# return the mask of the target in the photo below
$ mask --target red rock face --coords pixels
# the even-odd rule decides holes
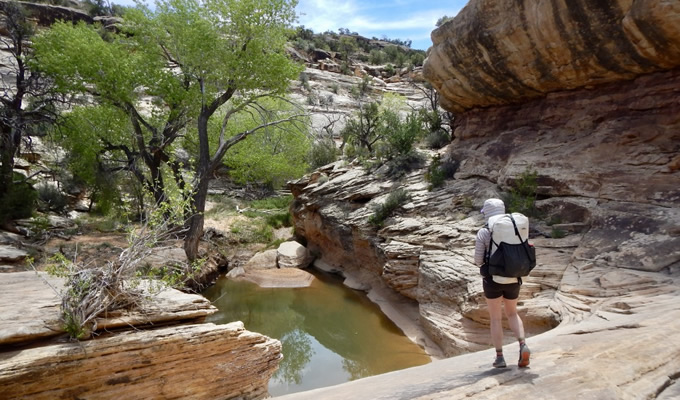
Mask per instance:
[[[562,0],[546,1],[517,1],[471,0],[458,16],[432,33],[433,44],[424,67],[424,75],[443,96],[443,107],[458,113],[472,108],[523,102],[553,92],[631,79],[637,76],[680,66],[680,3],[660,0],[624,0],[603,2]]]

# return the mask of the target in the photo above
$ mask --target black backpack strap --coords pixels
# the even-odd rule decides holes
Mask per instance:
[[[521,235],[520,235],[515,221],[511,214],[507,214],[510,218],[513,224],[514,229],[516,236],[518,236],[521,242],[525,241],[523,239],[522,241]]]
[[[520,235],[514,219],[511,214],[508,214],[510,217],[514,227],[515,232],[521,243],[523,243],[526,241],[522,240],[521,235]],[[530,256],[527,248],[526,245],[522,246],[527,254],[527,255],[530,259]],[[528,237],[526,240],[527,244],[528,242]],[[520,280],[520,286],[521,284],[521,278]]]

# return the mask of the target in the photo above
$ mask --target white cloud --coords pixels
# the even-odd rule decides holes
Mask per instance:
[[[341,23],[347,20],[358,13],[359,8],[354,1],[313,0],[301,0],[297,7],[299,14],[299,22],[306,27],[311,29],[316,32],[322,32],[328,30],[336,30],[341,27],[346,26]]]
[[[377,0],[371,3],[359,3],[353,0],[341,1],[337,2],[332,0],[301,0],[296,9],[300,14],[299,23],[316,32],[321,32],[329,30],[335,31],[339,28],[346,28],[366,36],[380,36],[385,35],[391,38],[427,37],[434,28],[437,20],[444,15],[455,15],[459,10],[445,9],[441,7],[416,11],[411,11],[414,7],[413,2],[400,0],[386,2]]]
[[[358,16],[349,21],[347,25],[350,25],[352,30],[385,31],[419,29],[434,29],[436,21],[443,15],[442,10],[430,10],[420,13],[404,17],[402,19],[380,20],[365,16]]]

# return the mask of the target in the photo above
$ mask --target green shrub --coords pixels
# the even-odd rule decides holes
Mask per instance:
[[[267,198],[258,200],[254,200],[249,203],[249,208],[270,210],[277,209],[287,209],[290,205],[293,199],[293,195],[288,195],[284,196],[271,197]]]
[[[33,232],[32,236],[41,238],[50,230],[51,226],[50,220],[47,216],[43,215],[39,215],[32,218],[29,223],[31,231]]]
[[[300,78],[298,78],[301,84],[305,89],[310,90],[309,79],[308,75],[304,72],[300,72],[299,77]]]
[[[369,60],[370,64],[375,65],[382,65],[385,61],[386,56],[384,52],[380,50],[376,49],[372,49],[370,52],[369,56]]]
[[[381,204],[374,205],[374,214],[369,219],[369,223],[375,226],[379,227],[383,226],[385,220],[395,212],[398,208],[411,199],[410,194],[405,190],[400,188],[390,193],[385,202]]]
[[[51,185],[44,184],[37,187],[38,199],[42,209],[44,209],[48,211],[63,212],[68,204],[68,199],[58,188]]]
[[[423,165],[425,158],[419,153],[415,151],[412,151],[405,154],[399,154],[395,156],[386,163],[387,169],[386,175],[395,178],[400,177],[413,170],[419,168]]]
[[[292,215],[288,212],[283,213],[279,213],[268,215],[265,219],[267,224],[275,229],[283,227],[288,227],[292,226]]]
[[[519,212],[529,216],[535,216],[536,212],[535,203],[536,199],[537,181],[538,173],[530,168],[528,167],[518,178],[511,183],[511,187],[509,192],[504,199],[508,212]]]
[[[338,150],[333,138],[328,137],[315,141],[312,145],[307,155],[307,161],[311,169],[313,170],[336,161],[338,154]]]
[[[439,187],[448,179],[452,179],[460,163],[454,160],[449,160],[442,162],[439,155],[435,155],[432,160],[425,177],[428,182],[430,182],[430,190]]]
[[[551,238],[555,238],[557,239],[562,238],[566,236],[566,232],[564,230],[554,227],[553,227],[551,231]]]
[[[442,128],[438,130],[429,132],[425,138],[425,144],[427,148],[434,149],[439,149],[449,144],[451,140],[448,132]]]
[[[16,219],[29,218],[35,209],[35,206],[38,195],[35,189],[29,183],[14,183],[6,193],[0,195],[0,223]]]
[[[253,241],[260,243],[270,243],[273,239],[274,235],[273,234],[273,228],[266,224],[262,224],[257,226],[253,234]]]
[[[398,114],[392,111],[383,111],[382,118],[385,123],[384,130],[385,130],[384,137],[387,144],[389,153],[388,158],[392,156],[409,154],[413,149],[415,144],[421,137],[423,133],[423,129],[422,120],[416,112],[409,113],[404,121],[401,121]]]

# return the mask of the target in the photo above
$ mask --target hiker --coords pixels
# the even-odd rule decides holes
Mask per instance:
[[[503,354],[503,342],[502,307],[508,319],[508,323],[519,343],[520,355],[518,363],[519,368],[529,366],[530,350],[526,344],[523,323],[517,312],[517,304],[521,282],[516,278],[486,275],[483,279],[483,289],[487,304],[490,318],[490,329],[492,341],[496,351],[496,358],[492,365],[497,368],[505,368],[506,364]],[[486,254],[490,249],[491,233],[488,227],[489,217],[505,214],[505,206],[502,200],[492,198],[485,201],[481,212],[485,217],[487,224],[477,232],[474,259],[476,265],[483,267],[487,259]]]

